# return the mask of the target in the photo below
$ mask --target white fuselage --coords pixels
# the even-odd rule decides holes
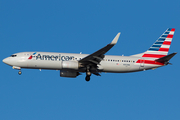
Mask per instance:
[[[33,56],[33,52],[23,52],[19,53],[13,54],[17,56],[11,56],[9,57],[4,59],[3,62],[11,66],[16,69],[22,68],[37,69],[43,69],[60,70],[64,69],[62,65],[64,61],[65,62],[70,61],[76,62],[89,55],[87,54],[82,54],[64,53],[44,52],[36,52],[35,56],[34,54]],[[145,58],[142,59],[141,57],[131,56],[121,56],[105,55],[104,59],[102,60],[98,66],[98,72],[107,72],[118,73],[133,72],[145,70],[150,69],[152,69],[163,66],[164,65],[154,64],[147,64],[143,61],[145,61]],[[75,71],[80,72],[86,72],[79,69],[74,69]],[[32,56],[30,59],[31,54],[32,55]],[[137,61],[141,60],[140,61],[140,62]]]
[[[120,33],[117,34],[111,42],[104,47],[91,54],[82,54],[64,53],[42,52],[23,52],[14,54],[9,57],[4,59],[3,62],[11,66],[13,66],[13,69],[19,69],[19,70],[18,74],[21,75],[21,68],[36,69],[43,69],[60,70],[60,76],[63,77],[70,77],[74,78],[81,74],[81,72],[85,72],[86,74],[85,80],[89,82],[91,74],[95,75],[100,76],[100,72],[123,73],[141,71],[151,69],[153,69],[170,64],[169,61],[176,53],[173,53],[168,55],[168,53],[174,33],[175,29],[173,28],[168,28],[156,41],[148,50],[143,53],[138,54],[130,56],[121,56],[105,55],[117,42],[119,38],[120,34]]]

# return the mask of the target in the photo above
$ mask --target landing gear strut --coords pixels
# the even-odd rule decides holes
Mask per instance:
[[[87,82],[90,81],[91,72],[89,71],[89,67],[87,67],[86,78],[85,79]]]
[[[22,74],[21,70],[17,73],[20,75]]]

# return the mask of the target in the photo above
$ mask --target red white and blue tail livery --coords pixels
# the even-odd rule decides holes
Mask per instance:
[[[142,63],[143,61],[143,64],[147,64],[148,66],[148,64],[161,65],[167,64],[168,61],[167,60],[165,61],[160,61],[157,59],[161,58],[161,59],[166,56],[167,56],[172,40],[175,30],[175,28],[168,28],[156,41],[146,52],[139,54],[138,54],[134,56],[139,56],[142,58],[138,60],[137,63]],[[176,54],[177,53],[173,53],[171,56]]]
[[[159,38],[148,50],[144,53],[142,57],[147,57],[156,58],[160,58],[166,56],[168,54],[169,50],[172,40],[175,30],[174,28],[168,28]]]
[[[81,74],[82,73],[86,73],[86,78],[85,76],[86,81],[89,81],[92,74],[99,76],[100,76],[100,73],[105,72],[118,73],[122,73],[142,71],[150,69],[153,69],[170,64],[169,61],[176,53],[173,53],[168,55],[169,50],[175,30],[174,28],[168,28],[156,41],[146,52],[139,54],[128,56],[121,56],[105,55],[107,51],[109,51],[117,42],[119,38],[120,34],[119,32],[112,41],[112,42],[95,52],[91,54],[86,54],[64,53],[42,52],[23,52],[14,54],[4,59],[3,62],[13,67],[13,69],[17,69],[20,71],[17,73],[21,74],[21,68],[34,69],[40,69],[60,70],[60,76],[63,77],[69,77],[74,78]]]

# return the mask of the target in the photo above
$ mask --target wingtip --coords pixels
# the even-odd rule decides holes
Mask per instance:
[[[114,44],[114,46],[117,42],[121,33],[119,32],[115,37],[111,43],[109,44]]]

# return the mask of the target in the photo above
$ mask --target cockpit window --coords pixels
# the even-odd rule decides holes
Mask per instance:
[[[11,57],[16,57],[18,55],[11,55]]]

